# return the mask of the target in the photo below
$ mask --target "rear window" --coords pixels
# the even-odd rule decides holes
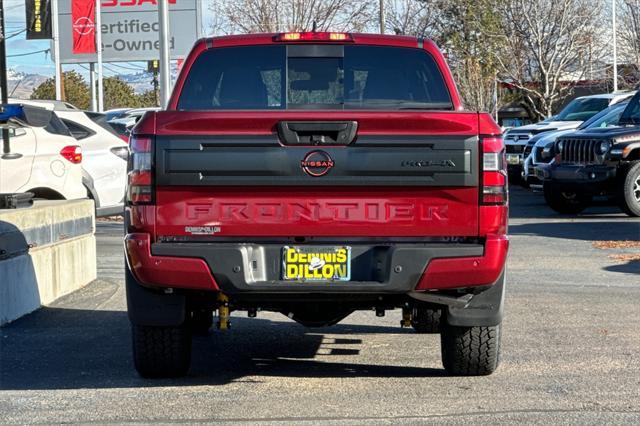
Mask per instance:
[[[374,46],[330,46],[298,45],[293,49],[283,45],[270,45],[211,49],[202,53],[196,60],[187,77],[178,102],[178,110],[250,109],[374,109],[397,110],[414,109],[452,110],[453,106],[444,79],[433,58],[425,51],[416,49]],[[325,52],[318,55],[313,52]]]

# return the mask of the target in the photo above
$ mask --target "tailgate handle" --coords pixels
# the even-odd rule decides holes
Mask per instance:
[[[310,122],[292,121],[282,121],[278,123],[278,132],[281,142],[285,145],[349,145],[355,138],[357,131],[357,121],[336,121],[324,122],[314,121]]]

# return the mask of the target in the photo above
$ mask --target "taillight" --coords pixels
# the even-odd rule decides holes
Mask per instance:
[[[60,151],[60,155],[70,162],[74,164],[80,164],[82,161],[82,150],[80,146],[74,145],[66,146]]]
[[[274,37],[274,41],[279,42],[302,42],[306,41],[323,42],[321,41],[330,42],[350,42],[354,41],[352,35],[348,33],[326,32],[291,32],[287,33],[282,33],[278,34]]]
[[[502,138],[491,137],[482,139],[482,148],[483,152],[482,161],[482,192],[481,196],[482,204],[487,205],[505,205],[508,201],[508,184],[505,153],[504,145]]]
[[[128,165],[127,201],[131,204],[149,204],[153,202],[153,178],[152,167],[153,139],[146,137],[130,136],[130,153]]]

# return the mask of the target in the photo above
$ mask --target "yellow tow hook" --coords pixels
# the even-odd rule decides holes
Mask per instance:
[[[218,310],[218,317],[217,328],[220,330],[228,330],[230,327],[230,316],[229,299],[224,293],[219,293],[217,299],[220,304]]]
[[[403,307],[402,314],[402,319],[400,324],[402,328],[407,327],[411,327],[411,321],[412,313],[410,308],[408,307]]]

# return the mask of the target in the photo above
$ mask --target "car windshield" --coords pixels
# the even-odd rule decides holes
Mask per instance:
[[[640,91],[630,100],[628,105],[623,112],[619,122],[620,125],[640,125]]]
[[[583,123],[578,129],[579,130],[590,128],[604,128],[608,127],[617,126],[624,110],[627,105],[627,101],[623,103],[620,103],[610,107],[602,111]]]
[[[589,119],[604,109],[608,107],[610,100],[606,98],[580,98],[574,100],[570,103],[556,116],[555,120],[560,121],[584,121]]]
[[[179,110],[256,109],[374,109],[397,110],[423,109],[452,110],[453,105],[442,74],[432,56],[423,50],[392,47],[352,45],[274,45],[270,46],[252,46],[211,49],[201,54],[192,66],[180,95],[178,106]]]

